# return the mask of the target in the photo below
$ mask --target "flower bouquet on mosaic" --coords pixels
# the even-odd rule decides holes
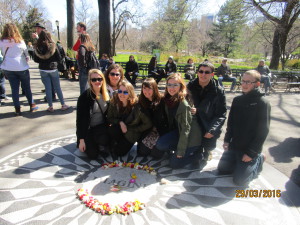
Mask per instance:
[[[128,162],[127,164],[127,162],[113,161],[115,162],[107,163],[102,164],[101,168],[106,169],[116,167],[126,167],[139,170],[143,170],[151,174],[152,175],[156,175],[156,172],[153,167],[151,167],[147,165],[142,165],[138,163]]]
[[[135,212],[141,210],[145,208],[145,204],[137,200],[133,201],[126,202],[122,205],[120,204],[116,205],[112,205],[108,203],[104,203],[95,198],[89,194],[87,190],[86,190],[82,188],[77,190],[77,194],[78,198],[89,208],[103,215],[110,215],[114,213],[126,215],[128,215],[133,212]]]

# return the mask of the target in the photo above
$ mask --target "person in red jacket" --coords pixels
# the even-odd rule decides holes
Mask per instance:
[[[77,52],[76,59],[78,58],[78,51],[81,44],[80,38],[80,34],[86,34],[86,25],[82,22],[78,22],[77,25],[76,30],[77,28],[78,38],[72,49]]]

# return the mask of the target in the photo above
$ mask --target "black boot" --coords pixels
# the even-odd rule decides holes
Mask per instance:
[[[20,116],[21,114],[21,109],[20,108],[22,107],[15,107],[15,114],[16,116]]]

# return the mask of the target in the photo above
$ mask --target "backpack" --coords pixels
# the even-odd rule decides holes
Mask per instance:
[[[57,47],[58,53],[60,56],[60,60],[58,62],[57,68],[59,72],[63,72],[67,70],[65,58],[65,52],[62,46],[58,44],[56,45]]]
[[[86,67],[88,71],[91,69],[100,69],[100,63],[96,56],[96,55],[95,51],[88,51],[86,47],[83,45],[86,50],[85,59],[86,63]]]

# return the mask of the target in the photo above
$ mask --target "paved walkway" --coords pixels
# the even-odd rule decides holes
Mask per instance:
[[[135,149],[119,160],[151,165],[157,170],[157,175],[151,175],[143,171],[124,169],[120,170],[112,169],[103,170],[99,166],[105,162],[110,162],[116,159],[107,158],[91,161],[76,149],[75,142],[75,122],[76,110],[72,109],[63,112],[57,109],[53,114],[46,112],[47,106],[43,101],[43,94],[39,91],[43,88],[35,64],[31,63],[32,90],[41,110],[35,113],[24,112],[22,117],[14,117],[12,102],[8,101],[6,106],[0,108],[0,133],[1,137],[0,142],[0,181],[1,185],[0,194],[0,224],[109,224],[113,223],[126,224],[245,224],[300,224],[300,189],[295,183],[299,182],[299,125],[300,121],[299,110],[300,94],[276,94],[269,97],[272,105],[272,115],[271,130],[264,149],[268,159],[260,176],[250,184],[248,188],[235,186],[232,182],[232,176],[219,176],[215,168],[222,153],[221,140],[218,144],[219,148],[213,152],[213,160],[201,166],[202,171],[185,169],[175,170],[168,168],[166,158],[156,161],[147,157],[137,157]],[[81,187],[86,188],[101,201],[115,203],[123,203],[137,198],[147,204],[146,209],[127,216],[114,214],[110,216],[102,216],[85,207],[76,197],[76,190]],[[75,108],[79,88],[77,82],[61,80],[62,88],[67,103]],[[116,193],[110,193],[109,188],[115,182],[123,187],[121,191]],[[136,184],[132,185],[128,182],[133,171],[137,174]],[[228,94],[228,102],[230,103],[235,94]],[[23,111],[28,110],[28,106],[24,103]],[[60,103],[55,103],[54,108],[60,108]],[[8,95],[11,89],[6,84]],[[164,178],[165,184],[159,182]],[[243,192],[249,196],[241,196]]]

